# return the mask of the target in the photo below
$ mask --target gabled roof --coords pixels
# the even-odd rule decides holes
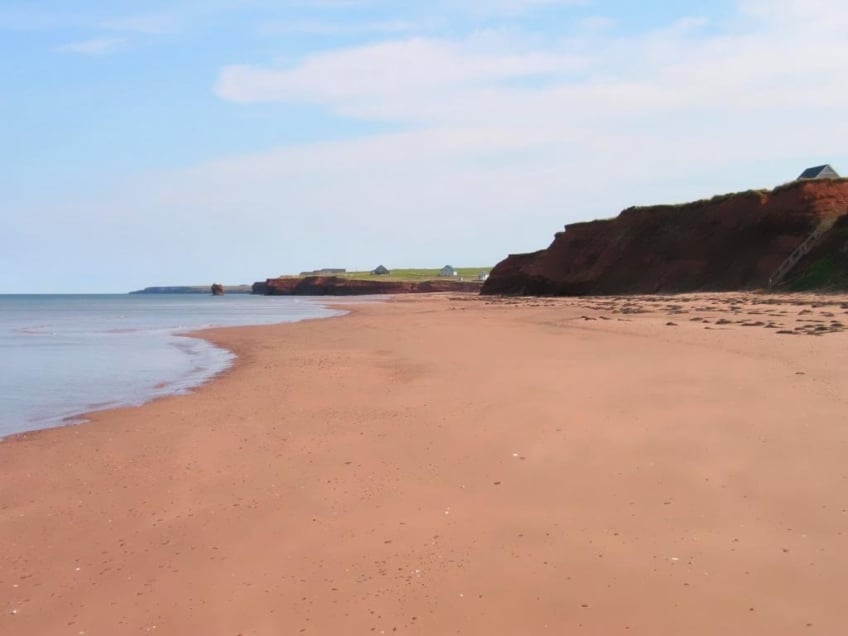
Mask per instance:
[[[837,177],[839,176],[833,168],[828,164],[811,167],[802,172],[798,179],[815,179],[823,173],[831,174]]]

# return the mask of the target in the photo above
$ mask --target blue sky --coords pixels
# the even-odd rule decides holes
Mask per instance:
[[[796,176],[806,165],[827,162],[848,173],[848,89],[842,62],[848,58],[848,7],[838,0],[696,0],[631,2],[623,0],[440,0],[401,2],[378,0],[193,0],[121,2],[6,0],[0,12],[0,292],[122,291],[155,284],[238,283],[324,266],[355,268],[493,264],[509,253],[543,248],[564,223],[614,215],[628,205],[681,201],[734,190],[777,185]]]

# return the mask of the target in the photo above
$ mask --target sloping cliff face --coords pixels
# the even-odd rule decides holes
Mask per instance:
[[[549,248],[534,253],[510,255],[493,269],[481,292],[485,294],[575,295],[741,290],[766,287],[770,276],[799,243],[825,218],[848,214],[848,179],[789,183],[770,191],[747,191],[676,206],[630,207],[613,219],[572,224],[556,235]]]
[[[308,276],[304,277],[278,278],[267,279],[264,287],[266,295],[360,295],[441,292],[479,292],[481,285],[474,282],[460,282],[451,280],[411,281],[393,281],[363,280],[332,276]]]

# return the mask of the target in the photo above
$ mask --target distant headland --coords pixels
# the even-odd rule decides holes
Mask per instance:
[[[254,283],[253,292],[257,294],[272,295],[362,295],[443,292],[464,292],[479,293],[483,282],[488,277],[489,267],[475,267],[455,268],[449,264],[439,269],[390,269],[381,264],[372,270],[348,272],[338,268],[315,270],[296,276],[281,276]]]
[[[441,268],[423,269],[391,269],[379,264],[375,269],[366,271],[350,271],[340,268],[325,268],[302,272],[297,275],[283,275],[256,282],[251,285],[239,285],[229,286],[216,283],[211,287],[217,290],[213,295],[223,295],[232,293],[262,295],[361,295],[442,292],[479,292],[490,271],[490,267],[455,267],[448,265]],[[130,294],[210,294],[210,285],[189,285],[185,286],[153,286],[130,292]]]
[[[211,290],[210,285],[191,285],[187,286],[153,286],[142,289],[129,292],[131,294],[210,294]],[[248,294],[252,293],[252,285],[242,284],[244,285],[233,285],[229,286],[225,285],[221,286],[224,294]]]

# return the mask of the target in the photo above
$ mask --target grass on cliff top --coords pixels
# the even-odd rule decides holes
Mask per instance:
[[[733,198],[740,198],[753,196],[764,197],[773,191],[766,189],[750,189],[745,191],[719,194],[712,197],[679,203],[665,204],[633,206],[627,210],[640,210],[659,207],[675,209],[701,206],[705,204],[717,204]]]
[[[342,276],[347,278],[358,279],[371,279],[403,281],[443,280],[448,277],[442,277],[439,275],[440,269],[416,269],[390,269],[390,274],[384,275],[372,275],[370,271],[348,272]],[[462,279],[467,280],[476,280],[477,276],[480,272],[489,272],[492,267],[466,267],[464,268],[455,268],[457,276],[451,278],[454,280]]]
[[[384,275],[374,275],[369,271],[350,271],[340,274],[314,274],[319,275],[336,276],[356,280],[401,281],[453,280],[475,281],[480,272],[490,272],[492,268],[487,266],[484,267],[456,267],[457,276],[448,278],[439,276],[440,268],[429,269],[419,268],[412,268],[390,269],[390,274]],[[283,278],[293,277],[289,275]]]
[[[753,189],[742,191],[719,194],[711,197],[692,201],[663,205],[633,206],[629,209],[641,209],[657,207],[682,208],[693,206],[699,206],[705,204],[717,204],[733,198],[739,198],[755,196],[762,197],[775,194],[795,188],[801,188],[806,187],[812,184],[826,184],[828,185],[848,182],[848,177],[840,177],[840,178],[816,180],[792,180],[777,186],[771,189],[767,188]]]

